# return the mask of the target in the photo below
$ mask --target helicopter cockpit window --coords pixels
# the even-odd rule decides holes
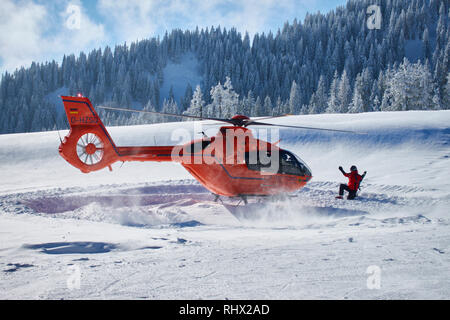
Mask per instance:
[[[305,175],[310,175],[310,170],[300,161],[291,153],[284,150],[280,150],[280,168],[279,172],[283,174],[298,175],[304,176]]]
[[[186,147],[185,148],[185,152],[188,153],[195,153],[200,152],[206,148],[211,142],[211,140],[203,140],[201,141],[192,143]]]
[[[311,173],[308,167],[298,158],[293,154],[289,152],[284,150],[280,150],[279,157],[279,166],[272,166],[271,162],[261,161],[260,157],[258,152],[247,152],[245,155],[245,160],[247,167],[251,170],[276,173],[293,175],[302,176],[310,176]],[[266,155],[270,160],[270,152]]]

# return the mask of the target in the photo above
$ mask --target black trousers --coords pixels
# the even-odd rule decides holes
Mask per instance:
[[[347,186],[349,185],[341,184],[340,183],[339,194],[341,196],[345,195],[344,194],[344,190],[349,192],[347,199],[351,200],[355,198],[356,196],[357,191],[355,190],[349,190],[351,189]]]

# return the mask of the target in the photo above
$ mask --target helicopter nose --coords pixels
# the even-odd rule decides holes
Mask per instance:
[[[302,185],[303,185],[309,181],[310,179],[311,181],[312,176],[299,176],[298,178],[298,182]]]
[[[308,182],[312,179],[312,174],[310,170],[310,169],[305,166],[304,171],[302,176],[299,176],[299,182],[303,184],[307,183]]]

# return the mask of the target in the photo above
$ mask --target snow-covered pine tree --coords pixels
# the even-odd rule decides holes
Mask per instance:
[[[278,96],[275,107],[273,108],[272,112],[272,116],[276,116],[284,114],[284,108],[283,103],[280,96]]]
[[[175,101],[175,99],[173,85],[171,85],[169,91],[167,100],[170,101],[170,100]]]
[[[255,103],[255,101],[252,90],[251,90],[247,93],[247,97],[244,97],[242,101],[242,108],[241,112],[243,115],[250,116],[252,111],[252,109]]]
[[[381,103],[379,98],[378,95],[375,95],[375,96],[372,103],[372,111],[380,111]]]
[[[442,105],[440,96],[438,88],[435,88],[433,93],[432,100],[432,104],[431,108],[435,110],[440,110],[442,109]]]
[[[231,81],[230,77],[227,76],[223,87],[222,96],[222,104],[221,106],[222,114],[221,116],[225,118],[229,118],[233,117],[236,113],[237,108],[239,103],[239,96],[234,90]]]
[[[137,118],[136,120],[136,124],[142,124],[155,123],[162,122],[163,118],[162,116],[155,114],[144,113],[140,113]],[[148,102],[143,109],[143,111],[157,112],[155,111],[157,111],[155,106],[154,106],[150,100]]]
[[[370,78],[370,74],[367,68],[363,72],[358,74],[356,77],[354,85],[354,89],[352,94],[352,98],[349,105],[349,112],[354,113],[360,112],[371,111],[370,107],[371,87],[369,82]]]
[[[351,113],[360,113],[364,112],[364,104],[363,99],[360,92],[358,88],[359,87],[355,85],[353,92],[352,100],[349,106],[349,108],[348,112]]]
[[[338,90],[339,78],[337,72],[336,70],[330,87],[329,95],[327,103],[327,107],[325,111],[325,112],[330,113],[339,113],[340,111],[340,104],[338,98]]]
[[[266,96],[266,98],[264,100],[263,114],[261,114],[265,116],[272,115],[273,107],[272,102],[270,96]]]
[[[251,116],[255,117],[264,116],[264,107],[262,101],[261,103],[261,98],[258,96],[255,102],[255,104],[252,110]]]
[[[302,103],[299,88],[295,80],[293,80],[292,83],[290,91],[289,102],[289,107],[290,111],[288,111],[292,114],[299,114],[301,110]]]
[[[183,111],[189,108],[190,107],[190,103],[193,97],[193,93],[192,86],[188,83],[183,97],[181,100],[181,106]]]
[[[348,78],[346,70],[344,70],[341,76],[341,78],[338,87],[338,91],[337,95],[339,103],[339,107],[338,109],[340,113],[344,113],[348,112],[348,108],[350,101],[351,88],[350,85],[349,78]]]
[[[169,100],[164,99],[162,111],[163,113],[178,114],[178,107],[176,103],[173,99],[169,99]],[[164,116],[164,122],[174,122],[179,120],[179,118],[178,117],[168,116]]]
[[[200,85],[197,85],[192,97],[189,108],[185,111],[184,110],[183,114],[188,115],[199,116],[199,117],[203,116],[203,110],[205,103],[204,99],[203,101],[203,96]]]
[[[310,114],[317,114],[322,113],[325,111],[327,103],[328,98],[327,97],[327,92],[325,82],[323,75],[321,75],[319,81],[318,86],[316,91],[313,95],[311,99],[309,110]]]
[[[447,82],[445,92],[443,99],[443,109],[450,109],[450,71],[447,75]]]
[[[391,71],[386,80],[386,88],[381,107],[382,110],[393,111],[416,110],[427,110],[434,109],[433,102],[433,85],[431,74],[427,67],[419,62],[412,64],[405,58],[402,64],[395,70]]]
[[[208,117],[213,117],[220,118],[222,117],[223,97],[224,88],[220,82],[215,86],[210,89],[210,95],[212,100],[210,104],[207,105],[205,109],[207,118]]]
[[[423,43],[422,56],[422,61],[430,60],[432,57],[432,50],[429,37],[429,32],[427,27],[426,27],[423,33],[422,38]]]

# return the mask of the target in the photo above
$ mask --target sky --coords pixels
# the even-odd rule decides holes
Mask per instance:
[[[256,33],[267,32],[271,30],[275,33],[287,21],[291,22],[296,18],[302,22],[306,13],[327,12],[346,3],[346,0],[0,0],[0,73],[11,72],[22,66],[29,67],[32,61],[41,62],[54,60],[60,62],[64,54],[73,54],[78,55],[81,51],[88,52],[93,49],[103,48],[107,45],[114,47],[115,45],[158,36],[162,37],[165,32],[177,28],[184,30],[194,30],[198,25],[199,29],[220,26],[229,29],[233,27],[243,34],[247,32],[252,36]]]

